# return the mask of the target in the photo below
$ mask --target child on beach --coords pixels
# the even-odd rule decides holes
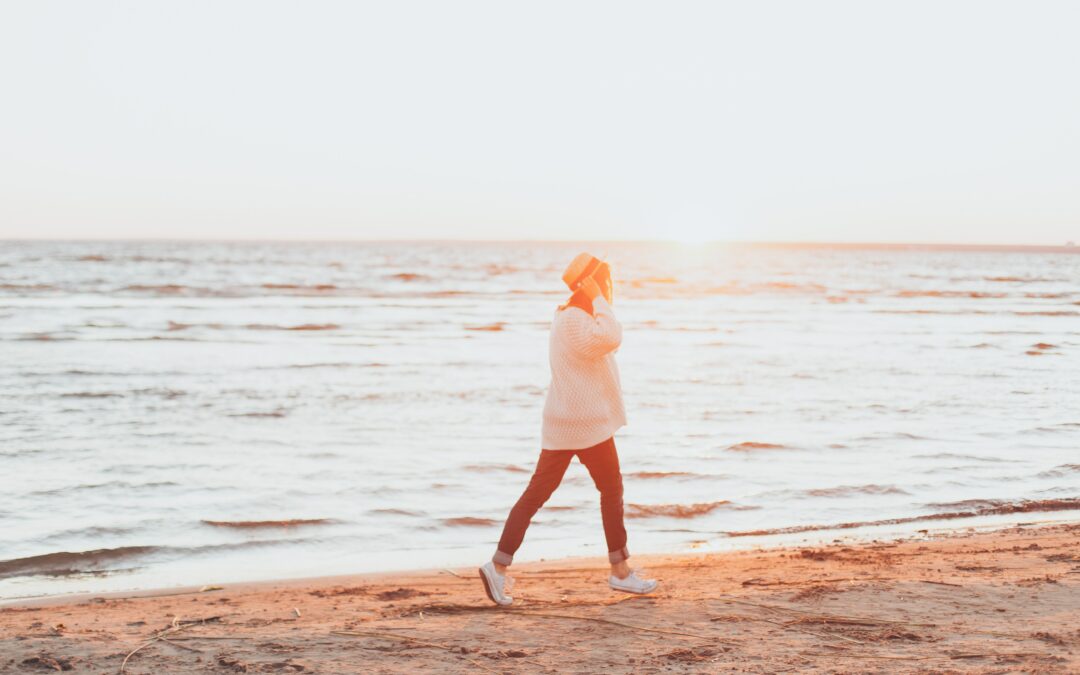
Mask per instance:
[[[623,520],[623,485],[613,433],[626,423],[618,370],[613,353],[621,345],[622,329],[612,310],[613,288],[610,265],[584,252],[571,262],[561,277],[573,293],[568,302],[557,309],[550,329],[549,350],[552,377],[543,412],[542,450],[530,482],[508,516],[495,555],[478,570],[488,597],[498,605],[512,605],[507,569],[522,542],[532,517],[554,492],[575,455],[585,465],[600,494],[602,520],[611,563],[610,588],[640,595],[655,590],[657,581],[641,578],[628,564],[627,536]]]

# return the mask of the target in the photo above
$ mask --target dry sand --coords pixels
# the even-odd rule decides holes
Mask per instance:
[[[134,674],[204,672],[336,673],[471,672],[517,673],[812,672],[1053,673],[1080,672],[1080,524],[1030,525],[985,532],[966,531],[894,541],[725,553],[635,557],[631,562],[647,567],[663,584],[654,595],[638,597],[614,593],[607,588],[605,565],[596,559],[517,564],[514,608],[501,610],[488,603],[474,569],[238,585],[220,589],[135,597],[100,596],[0,609],[0,672],[121,672]]]

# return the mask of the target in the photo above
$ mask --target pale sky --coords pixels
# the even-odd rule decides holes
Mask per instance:
[[[1080,235],[1080,3],[1034,1],[746,2],[456,2],[199,1],[7,0],[0,7],[0,237],[347,239],[680,239],[1061,244]]]

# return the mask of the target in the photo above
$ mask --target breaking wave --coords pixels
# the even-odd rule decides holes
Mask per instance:
[[[750,506],[738,506],[727,500],[692,504],[662,504],[648,505],[631,503],[626,505],[626,517],[633,518],[667,517],[683,519],[695,518],[712,512],[718,509],[749,510],[759,508]]]
[[[1032,512],[1049,512],[1067,510],[1080,510],[1080,498],[1066,498],[1043,500],[1025,500],[1017,502],[1004,503],[999,500],[969,500],[974,503],[982,502],[982,506],[976,505],[968,510],[936,513],[926,515],[878,520],[785,527],[768,529],[724,532],[729,537],[755,536],[781,534],[787,534],[836,529],[848,529],[875,526],[901,524],[915,522],[966,518],[980,516]]]

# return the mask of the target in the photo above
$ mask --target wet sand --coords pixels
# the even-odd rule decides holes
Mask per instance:
[[[180,673],[190,672],[317,673],[487,672],[504,673],[828,672],[1055,673],[1080,671],[1080,524],[1030,524],[986,532],[967,530],[895,540],[721,553],[633,557],[663,584],[650,596],[628,596],[608,590],[603,560],[577,559],[515,565],[514,608],[500,609],[488,603],[474,569],[371,575],[151,592],[139,597],[100,596],[57,599],[0,608],[0,668],[1,672]]]

